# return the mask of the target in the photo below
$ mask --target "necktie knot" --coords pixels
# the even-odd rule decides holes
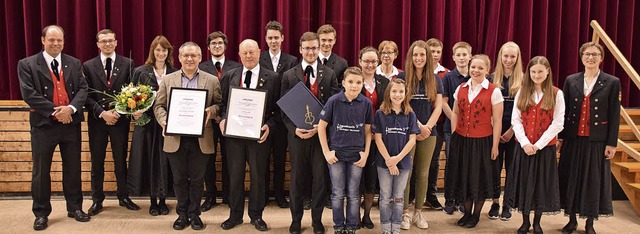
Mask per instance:
[[[328,60],[329,59],[325,58],[322,60],[322,64],[325,65],[326,65]]]
[[[221,72],[221,63],[220,62],[216,62],[215,64],[215,68],[217,72]]]
[[[57,60],[58,59],[53,59],[53,61],[51,63],[51,68],[54,75],[59,81],[60,78],[58,68],[59,64]]]
[[[308,65],[305,69],[305,76],[309,77],[307,78],[315,77],[314,75],[312,66]]]
[[[246,88],[250,88],[252,74],[251,70],[248,70],[246,73],[244,81],[245,87]]]

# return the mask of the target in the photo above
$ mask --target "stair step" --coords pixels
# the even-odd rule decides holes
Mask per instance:
[[[625,170],[629,172],[640,172],[640,162],[616,162],[615,164],[622,167]]]
[[[628,183],[628,185],[636,189],[636,190],[640,190],[640,183]]]

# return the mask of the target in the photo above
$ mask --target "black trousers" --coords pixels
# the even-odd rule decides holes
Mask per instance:
[[[177,201],[176,213],[181,216],[187,216],[190,218],[200,215],[200,201],[202,197],[204,187],[203,186],[204,179],[207,163],[211,155],[202,153],[199,145],[198,138],[192,137],[181,137],[179,149],[173,153],[166,153],[169,161],[173,176],[174,189]]]
[[[33,165],[32,170],[32,183],[31,192],[33,200],[32,211],[36,217],[48,217],[52,210],[50,201],[51,195],[51,179],[50,174],[53,154],[56,147],[59,145],[62,162],[63,176],[63,189],[66,202],[67,211],[70,212],[82,209],[81,164],[81,129],[80,124],[69,125],[65,125],[55,122],[53,126],[35,127],[31,127],[31,145]]]
[[[290,200],[290,208],[292,216],[292,221],[296,222],[300,222],[303,216],[303,200],[306,189],[304,185],[306,183],[311,185],[311,194],[312,202],[311,206],[312,220],[315,224],[321,222],[324,207],[324,203],[328,195],[326,188],[328,183],[327,178],[328,172],[328,168],[317,136],[305,140],[297,137],[293,132],[288,135],[289,143],[291,169]],[[305,175],[311,175],[311,181],[306,181]]]
[[[246,164],[249,163],[250,185],[248,211],[249,217],[253,220],[260,218],[261,220],[265,204],[266,183],[264,177],[268,170],[268,159],[271,141],[270,143],[270,136],[268,140],[260,144],[255,140],[249,140],[234,138],[226,138],[230,182],[229,193],[230,219],[237,221],[242,220],[244,212],[244,185]]]
[[[104,201],[105,197],[103,189],[104,179],[104,163],[106,155],[107,142],[111,142],[112,155],[114,163],[114,168],[117,186],[117,197],[120,199],[128,196],[127,175],[128,137],[130,126],[130,119],[123,116],[113,125],[107,125],[104,120],[89,117],[88,122],[89,143],[91,155],[91,177],[92,199],[95,202],[100,203]]]
[[[286,153],[288,145],[287,134],[287,130],[284,124],[277,124],[271,133],[272,143],[271,150],[272,148],[272,158],[268,158],[273,161],[273,194],[276,200],[284,200],[285,198],[284,182],[285,178],[285,169]],[[269,184],[271,176],[269,170],[267,170],[265,178],[265,182],[267,186],[267,190],[269,190]],[[271,164],[269,161],[267,165]],[[268,193],[266,197],[268,198]]]
[[[515,136],[513,136],[511,140],[505,143],[499,143],[499,152],[498,156],[496,160],[492,160],[493,172],[494,192],[493,199],[499,199],[501,192],[501,178],[503,165],[504,163],[505,175],[506,173],[505,180],[508,180],[509,172],[511,171],[513,158],[515,153],[515,147],[520,147],[519,143],[515,142]],[[507,183],[505,181],[505,191],[507,191],[506,187]],[[503,199],[503,204],[506,204],[505,199]]]
[[[210,157],[207,163],[207,167],[205,177],[205,185],[206,191],[204,194],[205,197],[210,197],[215,200],[219,190],[216,185],[216,167],[215,163],[216,159],[216,155],[218,150],[218,142],[220,146],[220,151],[222,162],[222,178],[223,186],[222,184],[223,199],[228,199],[228,194],[229,178],[228,174],[227,161],[225,138],[222,134],[220,128],[218,124],[213,124],[213,139],[215,146],[215,150],[213,156],[214,157]]]

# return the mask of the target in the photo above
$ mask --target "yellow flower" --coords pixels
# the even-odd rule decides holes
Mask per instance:
[[[132,99],[128,99],[127,102],[127,106],[132,109],[136,107],[136,102]]]

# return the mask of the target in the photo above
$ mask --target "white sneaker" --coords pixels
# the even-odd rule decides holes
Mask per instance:
[[[405,212],[402,216],[402,222],[400,228],[403,230],[408,230],[410,229],[411,219],[410,215],[406,213]]]
[[[418,228],[423,229],[427,229],[428,227],[429,226],[427,221],[422,217],[421,212],[417,212],[416,214],[415,212],[412,220],[413,222]]]

